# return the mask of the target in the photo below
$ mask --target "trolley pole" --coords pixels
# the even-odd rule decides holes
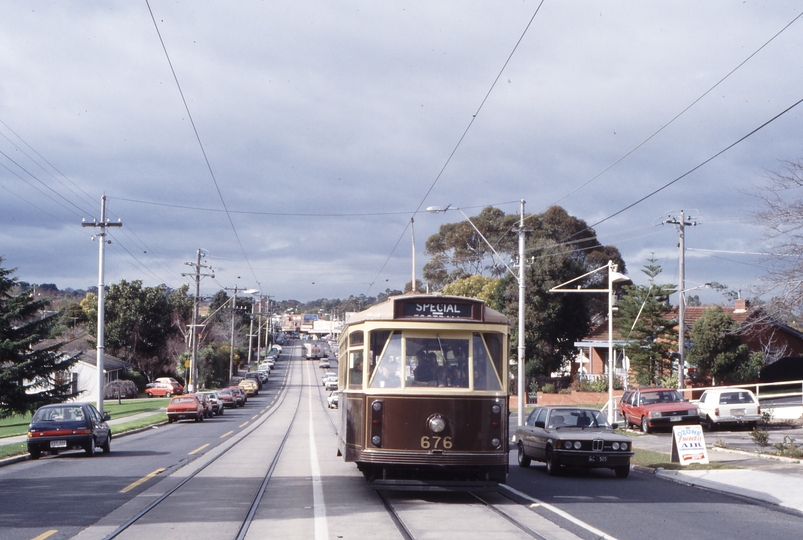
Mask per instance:
[[[106,219],[106,197],[104,192],[101,199],[101,212],[100,223],[96,219],[91,223],[82,220],[82,227],[100,227],[100,232],[91,238],[93,239],[98,238],[99,250],[99,272],[98,295],[97,352],[98,388],[97,407],[98,411],[103,415],[103,408],[105,377],[104,363],[105,335],[104,331],[105,319],[105,302],[104,295],[105,291],[104,274],[105,248],[106,242],[111,243],[105,239],[107,227],[123,227],[120,219],[115,224]]]

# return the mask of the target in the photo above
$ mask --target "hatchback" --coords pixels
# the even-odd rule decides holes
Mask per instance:
[[[97,447],[101,447],[104,453],[110,452],[110,443],[113,435],[107,422],[111,417],[107,414],[101,415],[94,405],[86,403],[63,403],[43,406],[33,415],[28,432],[27,446],[31,459],[38,459],[44,451],[56,456],[61,450],[82,449],[90,456],[94,455]]]

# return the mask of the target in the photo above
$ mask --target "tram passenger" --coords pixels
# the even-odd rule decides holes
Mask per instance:
[[[442,366],[438,366],[436,370],[436,387],[445,387],[449,386],[449,384],[446,367]]]
[[[377,383],[375,384],[372,383],[372,387],[389,388],[401,388],[401,383],[400,378],[397,373],[398,369],[397,364],[384,361],[380,363],[379,372],[376,377]]]
[[[467,382],[464,382],[460,374],[460,369],[458,365],[452,365],[449,369],[449,386],[456,387],[467,387]]]
[[[430,382],[435,380],[436,374],[437,360],[434,352],[430,352],[423,355],[422,356],[418,365],[415,370],[415,382]]]

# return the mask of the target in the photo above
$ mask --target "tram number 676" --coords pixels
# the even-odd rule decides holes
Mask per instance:
[[[452,448],[452,441],[451,437],[429,436],[423,436],[421,439],[421,449],[435,449],[442,448],[447,450]]]

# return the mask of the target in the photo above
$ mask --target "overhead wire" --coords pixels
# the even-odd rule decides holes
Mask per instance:
[[[233,220],[228,208],[206,152],[182,89],[157,23],[149,2],[149,0],[145,0],[149,12],[164,53],[183,104],[208,170],[222,205],[224,209],[233,233],[242,252],[246,262],[256,282],[259,283]]]
[[[425,193],[411,217],[412,220],[419,212],[432,191],[439,181],[461,145],[497,84],[502,74],[514,55],[544,3],[546,0],[541,0],[512,49],[468,123],[466,127],[441,168],[428,189]],[[369,288],[376,282],[405,235],[410,225],[411,221],[409,221],[401,233],[389,255],[374,279],[370,283]]]

